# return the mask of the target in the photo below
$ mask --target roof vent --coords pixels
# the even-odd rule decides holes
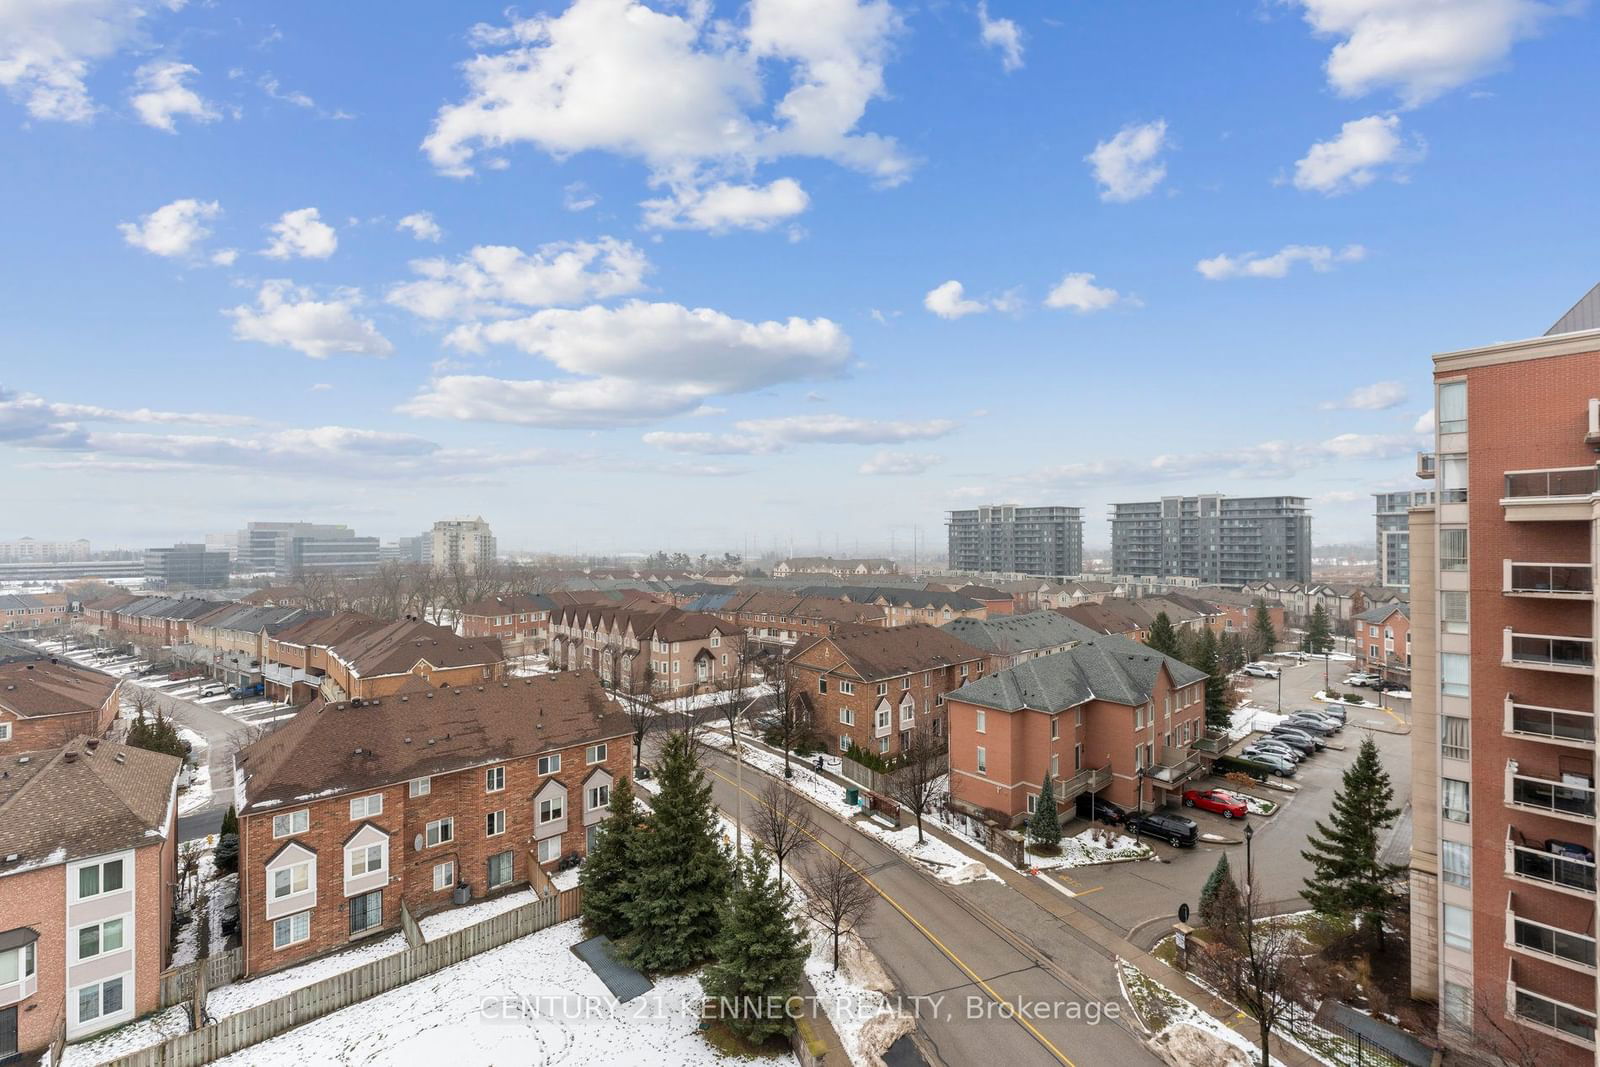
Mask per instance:
[[[431,700],[434,694],[432,690],[427,691],[426,697]]]
[[[433,746],[435,743],[435,739],[429,738],[426,743],[429,746]]]
[[[125,753],[119,752],[114,755],[114,761],[120,764],[126,763],[126,757]]]
[[[18,757],[17,761],[19,765],[30,763],[31,757],[25,755]]]
[[[407,702],[409,698],[407,695],[401,695],[400,698],[401,702]]]
[[[481,685],[477,687],[477,691],[479,692],[483,692],[485,687],[481,686]]]
[[[412,743],[412,739],[409,735],[404,738],[404,744],[408,744]]]
[[[25,668],[30,671],[34,669],[34,664],[28,663]]]
[[[365,754],[363,747],[357,747],[354,751],[354,755],[360,756]]]
[[[20,853],[10,853],[5,856],[5,862],[10,863],[17,862],[20,858]]]
[[[63,762],[70,764],[76,762],[78,758],[78,752],[69,750],[63,753]]]
[[[100,743],[99,739],[95,738],[91,738],[86,740],[86,748],[91,752],[95,751],[98,747]]]

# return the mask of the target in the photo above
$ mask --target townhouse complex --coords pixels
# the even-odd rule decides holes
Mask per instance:
[[[0,594],[0,633],[36,633],[62,621],[67,613],[67,596],[60,593],[45,593],[41,594]]]
[[[793,557],[779,561],[772,569],[773,576],[778,578],[831,576],[837,578],[872,577],[898,574],[898,566],[894,561],[884,558],[837,558],[831,557]]]
[[[1058,506],[1030,507],[1006,504],[951,511],[947,514],[949,567],[958,572],[1021,574],[1060,577],[1080,574],[1083,560],[1083,522],[1081,508]]]
[[[102,737],[118,714],[122,684],[120,680],[102,672],[51,657],[16,658],[0,664],[0,753],[24,751],[60,745],[78,736]]]
[[[570,671],[586,670],[597,674],[602,682],[629,693],[653,693],[670,697],[712,689],[740,666],[740,628],[712,615],[685,611],[666,605],[638,602],[631,606],[584,604],[562,607],[552,614],[550,662],[554,668]]]
[[[1112,570],[1120,574],[1197,578],[1202,584],[1238,586],[1250,581],[1270,580],[1307,582],[1311,579],[1311,521],[1306,498],[1289,496],[1243,498],[1208,494],[1187,497],[1171,496],[1155,501],[1113,504],[1112,512]]]

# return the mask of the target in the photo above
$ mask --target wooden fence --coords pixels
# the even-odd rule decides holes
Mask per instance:
[[[162,973],[160,977],[160,1006],[164,1008],[187,1001],[193,996],[196,974],[203,965],[205,972],[205,988],[214,989],[229,985],[241,976],[243,964],[242,948],[236,948],[227,952],[213,955],[205,960],[198,961],[172,968]]]
[[[540,930],[579,916],[581,908],[581,889],[573,888],[493,917],[434,940],[325,979],[148,1048],[109,1061],[104,1067],[197,1067],[256,1044],[351,1005],[373,997]]]

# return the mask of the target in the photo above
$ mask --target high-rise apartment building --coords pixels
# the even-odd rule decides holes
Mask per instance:
[[[0,541],[0,563],[32,563],[84,561],[90,559],[90,542],[85,539],[69,541],[42,541],[29,537],[14,540]]]
[[[441,520],[434,523],[425,561],[438,570],[453,570],[460,567],[470,572],[476,571],[496,558],[496,541],[487,522],[480,516]]]
[[[227,551],[211,551],[203,544],[179,544],[170,547],[145,550],[144,570],[146,579],[158,582],[168,589],[197,588],[220,588],[228,583],[230,572],[230,561]]]
[[[379,543],[376,537],[357,537],[352,529],[341,524],[318,524],[290,522],[251,522],[239,533],[238,564],[247,572],[291,576],[307,570],[318,570],[343,573],[365,573],[375,569],[379,561]]]
[[[1413,995],[1439,1001],[1441,1040],[1458,1050],[1499,1050],[1511,1063],[1594,1064],[1596,1057],[1596,605],[1593,576],[1600,540],[1600,491],[1595,452],[1600,449],[1600,329],[1587,329],[1434,356],[1437,437],[1418,474],[1437,479],[1436,503],[1411,510],[1411,596],[1413,636],[1411,926]]]
[[[1378,567],[1378,585],[1394,588],[1407,588],[1410,583],[1409,510],[1413,507],[1424,506],[1432,502],[1432,493],[1427,491],[1375,493],[1376,544]]]
[[[1289,496],[1243,498],[1208,494],[1185,497],[1165,497],[1157,501],[1113,504],[1112,509],[1112,572],[1125,575],[1196,578],[1203,584],[1240,585],[1250,581],[1273,580],[1308,582],[1311,577],[1311,521],[1306,498]]]
[[[1083,524],[1081,508],[1058,506],[1026,507],[1008,504],[951,511],[947,518],[949,545],[949,565],[952,570],[1060,577],[1077,575],[1082,572]]]

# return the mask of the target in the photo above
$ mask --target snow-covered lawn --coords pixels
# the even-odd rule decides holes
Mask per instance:
[[[179,815],[187,815],[210,806],[213,798],[210,774],[208,743],[203,735],[181,724],[177,724],[179,735],[192,746],[190,756],[194,766],[189,786],[179,795]]]
[[[65,1046],[60,1067],[92,1067],[157,1044],[169,1038],[178,1036],[190,1030],[189,1019],[185,1006],[178,1004],[90,1040]]]
[[[1245,1037],[1151,977],[1119,958],[1116,962],[1119,980],[1124,997],[1134,1008],[1140,1019],[1152,1033],[1161,1033],[1182,1025],[1193,1026],[1240,1049],[1252,1058],[1248,1062],[1259,1062],[1256,1046]],[[1281,1065],[1282,1061],[1273,1056],[1273,1065]]]
[[[450,908],[428,915],[418,920],[424,936],[430,941],[436,940],[448,934],[539,900],[538,895],[530,886],[506,895],[460,907]]]
[[[1252,732],[1266,732],[1281,722],[1286,716],[1253,704],[1242,704],[1231,712],[1230,738],[1235,740],[1243,738]]]
[[[1369,701],[1363,697],[1350,698],[1353,694],[1340,694],[1343,699],[1337,700],[1332,699],[1323,691],[1319,691],[1312,698],[1320,702],[1377,710],[1383,710],[1383,705]]]
[[[377,937],[352,948],[315,960],[303,965],[223,987],[208,992],[207,1012],[217,1018],[238,1013],[255,1005],[267,1002],[336,974],[351,970],[373,961],[403,951],[407,946],[403,933],[397,932],[386,937]]]
[[[1130,837],[1100,828],[1089,828],[1072,837],[1063,838],[1060,845],[1060,854],[1054,856],[1037,854],[1029,850],[1026,855],[1029,866],[1041,870],[1064,869],[1116,862],[1154,859],[1155,853],[1149,847]]]
[[[1269,815],[1276,811],[1279,805],[1277,802],[1261,798],[1236,790],[1229,790],[1245,802],[1248,813],[1252,815]]]
[[[894,987],[871,951],[853,932],[841,937],[839,972],[832,971],[832,939],[827,932],[814,925],[811,929],[811,954],[805,965],[805,971],[823,1009],[843,1044],[848,1064],[866,1064],[878,1057],[902,1034],[912,1028],[914,1020],[893,1005],[885,994],[893,994]]]

